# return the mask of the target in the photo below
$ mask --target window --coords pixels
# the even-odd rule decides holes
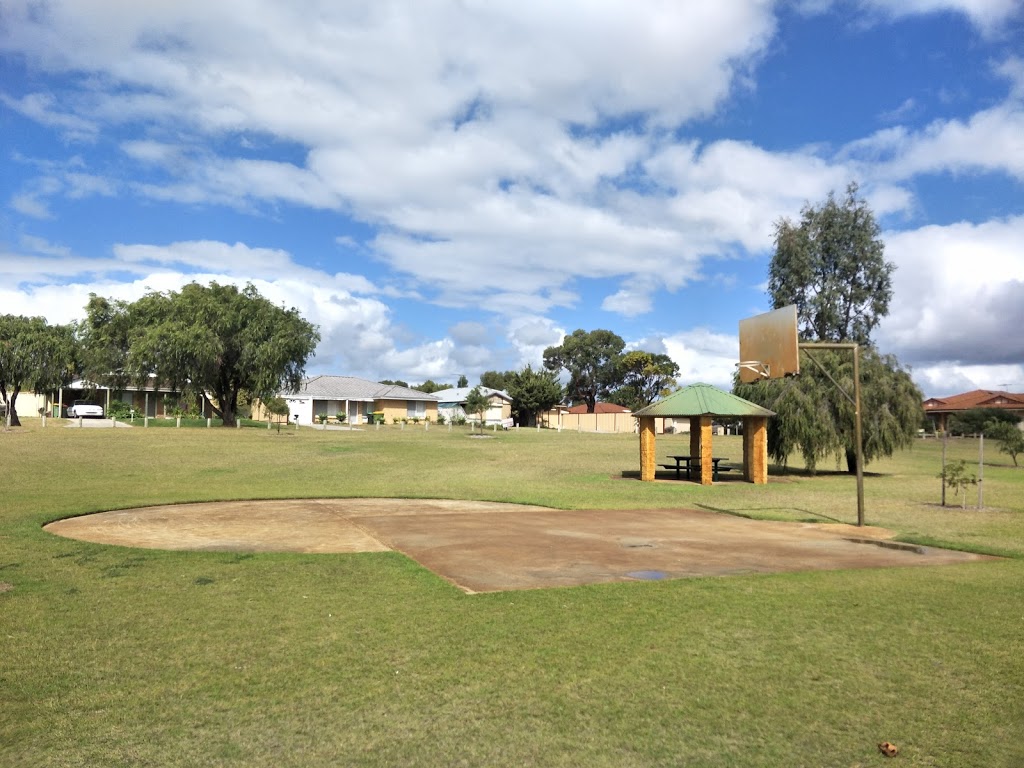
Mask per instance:
[[[407,401],[407,418],[424,418],[426,414],[426,403],[422,401]]]

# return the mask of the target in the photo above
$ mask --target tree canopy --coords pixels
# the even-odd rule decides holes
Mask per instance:
[[[1,315],[0,320],[0,396],[5,407],[6,427],[20,426],[16,405],[18,394],[23,390],[44,393],[59,389],[70,382],[75,372],[77,349],[72,326],[49,325],[44,318],[9,315]]]
[[[886,314],[892,295],[892,274],[895,267],[884,259],[884,245],[872,212],[864,200],[857,197],[857,183],[849,183],[843,203],[836,202],[833,192],[819,209],[808,205],[803,208],[799,225],[783,218],[775,226],[775,252],[770,265],[768,290],[775,308],[796,304],[800,334],[804,340],[869,343],[872,331]]]
[[[512,398],[512,409],[516,416],[517,422],[523,424],[533,424],[538,414],[549,410],[562,399],[563,391],[555,371],[535,371],[528,365],[520,371],[511,372],[506,391]]]
[[[472,389],[468,394],[463,404],[464,411],[469,414],[474,414],[478,417],[481,428],[484,426],[486,413],[490,405],[489,400],[481,391],[479,386]]]
[[[490,370],[483,372],[480,376],[480,385],[492,389],[502,391],[507,391],[510,382],[515,373],[514,371],[499,372],[499,371]]]
[[[1017,423],[1013,423],[1003,420],[994,420],[987,425],[984,434],[1000,442],[1000,452],[1010,455],[1015,467],[1019,466],[1017,456],[1024,453],[1024,434]]]
[[[838,204],[831,193],[820,209],[805,205],[799,225],[783,220],[776,225],[776,249],[770,265],[768,290],[774,308],[797,305],[800,340],[815,342],[853,342],[861,345],[861,406],[865,463],[911,444],[921,419],[923,395],[894,356],[882,354],[872,346],[871,333],[888,311],[894,265],[886,261],[878,227],[867,204],[857,197],[858,185],[850,183],[844,203]],[[823,458],[834,454],[838,461],[845,455],[849,472],[856,472],[853,406],[816,365],[802,364],[799,378],[734,384],[734,393],[777,412],[777,417],[769,421],[769,451],[775,461],[784,464],[791,453],[800,452],[812,472]],[[850,354],[815,350],[800,353],[812,355],[847,394],[853,392],[853,366]]]
[[[162,384],[184,392],[205,394],[226,426],[234,426],[241,391],[261,400],[272,397],[284,389],[298,389],[306,364],[320,338],[316,328],[301,317],[297,309],[284,309],[263,298],[251,283],[242,289],[213,282],[208,286],[192,283],[177,291],[148,293],[133,304],[90,296],[85,323],[81,327],[88,377],[96,383],[115,385],[129,381],[145,386],[153,376]]]
[[[450,388],[450,386],[446,384],[434,382],[432,379],[428,379],[421,384],[411,387],[413,389],[429,394]]]
[[[611,390],[618,385],[618,360],[625,346],[623,339],[613,332],[601,329],[588,332],[578,328],[572,334],[565,337],[561,345],[545,348],[543,355],[545,368],[550,371],[558,372],[564,369],[569,373],[568,394],[575,402],[586,403],[588,412],[594,412],[598,400],[606,397]]]
[[[667,355],[636,350],[624,354],[618,359],[616,375],[619,382],[619,387],[609,394],[609,401],[629,408],[634,411],[649,405],[657,399],[669,394],[679,374],[679,366]]]
[[[999,424],[1017,425],[1018,419],[1015,415],[1005,410],[997,408],[974,408],[950,415],[948,426],[949,432],[955,435],[974,435],[984,433],[988,438],[993,435],[993,428],[998,429]]]

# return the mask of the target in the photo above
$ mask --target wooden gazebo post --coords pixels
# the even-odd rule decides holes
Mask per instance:
[[[743,443],[744,465],[744,479],[755,484],[767,484],[768,480],[767,445],[767,418],[759,416],[748,416],[743,419],[744,424]]]
[[[655,417],[640,417],[639,422],[640,448],[641,481],[654,481],[656,472],[655,431]]]
[[[690,417],[690,456],[700,456],[700,484],[705,485],[711,485],[713,480],[713,473],[712,418],[710,414]]]

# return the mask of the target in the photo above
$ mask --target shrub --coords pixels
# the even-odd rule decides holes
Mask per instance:
[[[977,484],[977,479],[975,475],[967,472],[965,460],[962,459],[945,465],[939,476],[948,487],[954,490],[954,495],[959,496],[960,492],[963,491],[962,507],[966,510],[966,491],[968,486]]]
[[[106,415],[110,418],[123,420],[130,417],[132,409],[130,405],[122,401],[115,401],[111,402]]]

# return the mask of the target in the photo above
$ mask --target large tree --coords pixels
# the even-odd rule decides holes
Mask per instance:
[[[668,355],[637,350],[626,353],[619,358],[617,376],[620,386],[609,395],[610,401],[629,408],[634,411],[644,407],[670,392],[679,374],[679,367]]]
[[[20,426],[16,405],[19,393],[24,390],[40,393],[46,393],[61,388],[70,382],[75,372],[77,350],[72,326],[49,325],[44,318],[9,315],[1,315],[0,320],[0,397],[5,408],[6,427]]]
[[[298,389],[306,363],[319,340],[319,332],[294,309],[284,309],[267,300],[250,284],[243,289],[214,282],[207,286],[191,283],[177,292],[151,292],[132,304],[92,297],[87,308],[88,317],[82,328],[89,378],[97,383],[148,383],[151,377],[186,393],[205,394],[226,427],[235,425],[240,392],[259,399],[271,398],[283,389]]]
[[[793,303],[797,306],[799,330],[803,339],[819,341],[870,343],[871,333],[888,310],[892,294],[892,276],[895,266],[884,259],[884,244],[880,237],[880,230],[867,203],[857,196],[857,183],[849,183],[843,203],[837,202],[832,192],[819,208],[804,206],[799,224],[783,218],[775,226],[775,252],[770,265],[768,289],[776,309]]]
[[[850,353],[814,351],[814,355],[836,382],[831,380],[813,364],[803,366],[799,378],[780,380],[764,379],[752,384],[737,384],[735,390],[738,395],[775,411],[777,416],[768,421],[768,448],[773,460],[784,465],[791,454],[799,453],[812,473],[822,461],[833,455],[839,463],[845,458],[849,472],[856,472],[856,453],[853,404],[837,389],[836,383],[847,393],[853,393],[853,362]],[[881,354],[870,345],[860,350],[861,396],[863,451],[865,464],[879,457],[888,456],[912,443],[920,420],[922,394],[907,371],[894,356]]]
[[[574,402],[585,403],[590,414],[595,411],[596,403],[618,385],[618,360],[625,346],[623,339],[613,332],[606,330],[585,331],[579,329],[565,337],[561,345],[549,347],[543,353],[544,365],[547,370],[558,372],[564,369],[569,373],[568,393]]]
[[[856,343],[861,345],[861,406],[865,463],[911,444],[920,422],[922,394],[894,356],[881,354],[873,345],[871,333],[889,310],[894,265],[886,261],[877,223],[865,201],[857,197],[857,185],[851,183],[841,205],[831,194],[821,207],[805,206],[799,225],[784,219],[776,225],[775,250],[769,272],[769,291],[774,309],[796,304],[800,341]],[[801,374],[796,380],[767,380],[734,386],[735,393],[775,411],[778,415],[769,422],[769,451],[774,459],[783,464],[791,453],[799,451],[812,472],[819,461],[830,455],[846,459],[848,471],[856,472],[856,447],[854,443],[854,409],[829,376],[847,393],[853,393],[852,356],[846,352],[803,351],[801,355],[813,355],[829,375],[806,359],[801,365]]]
[[[506,391],[511,380],[515,373],[514,371],[499,372],[499,371],[490,370],[483,372],[480,376],[480,385],[492,389],[502,391]]]
[[[563,392],[556,371],[535,371],[528,364],[523,370],[510,373],[506,391],[512,398],[512,409],[516,416],[516,421],[521,424],[532,425],[540,413],[547,411],[562,400]]]

